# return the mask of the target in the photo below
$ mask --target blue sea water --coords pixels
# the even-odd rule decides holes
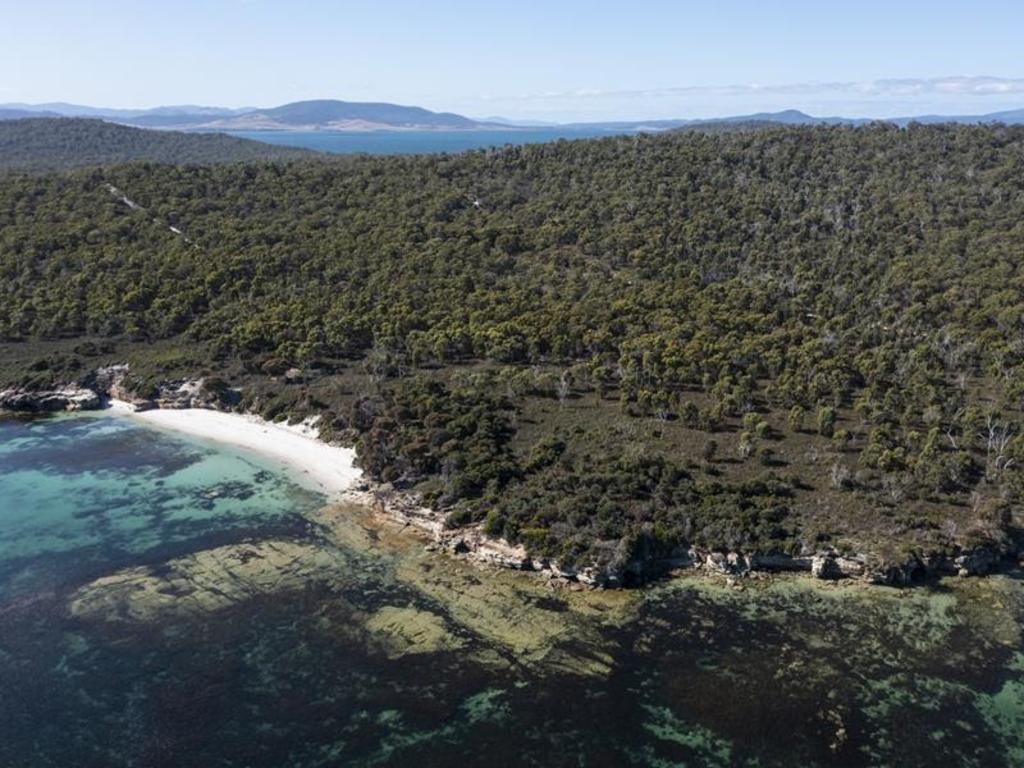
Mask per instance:
[[[805,580],[752,581],[743,591],[700,579],[665,583],[633,595],[579,595],[518,574],[490,574],[433,553],[349,509],[322,519],[324,498],[256,455],[144,426],[120,416],[97,414],[0,422],[0,767],[5,768],[90,768],[416,766],[889,766],[934,765],[1019,768],[1024,762],[1024,582],[1021,573],[905,591],[819,585]],[[298,585],[270,567],[247,571],[245,560],[266,542],[289,542],[334,564],[325,576]],[[171,611],[157,621],[131,618],[132,591],[104,591],[108,578],[140,572],[162,584],[152,596]],[[180,562],[211,551],[231,551],[235,572],[216,562],[187,585],[163,579]],[[241,597],[204,613],[191,589]],[[104,596],[92,614],[76,614],[72,607],[82,593]],[[234,590],[246,572],[259,589]]]
[[[252,131],[232,132],[231,135],[272,144],[305,148],[333,154],[353,154],[362,153],[375,155],[456,153],[470,150],[556,141],[610,136],[615,134],[603,129],[530,128],[526,129],[464,131],[392,131],[358,132]]]
[[[272,463],[239,450],[227,451],[211,443],[153,430],[122,416],[81,415],[28,421],[0,421],[0,594],[5,592],[4,575],[64,556],[81,563],[92,560],[109,566],[146,553],[168,551],[211,536],[223,539],[236,532],[297,520],[299,513],[322,505],[324,497],[297,484]],[[25,573],[17,583],[26,584]]]

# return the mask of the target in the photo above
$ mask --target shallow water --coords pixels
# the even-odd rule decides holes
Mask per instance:
[[[322,508],[322,499],[255,457],[145,428],[125,419],[101,415],[0,424],[0,766],[355,765],[733,766],[928,765],[1014,766],[1024,765],[1024,587],[1016,577],[953,581],[908,591],[779,579],[749,583],[742,591],[690,576],[635,593],[575,593],[516,574],[487,572],[424,551],[421,543],[358,508]]]

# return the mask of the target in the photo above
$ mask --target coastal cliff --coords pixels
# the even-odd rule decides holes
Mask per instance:
[[[345,500],[371,507],[377,512],[426,538],[430,549],[444,552],[483,565],[537,573],[557,583],[578,583],[592,587],[615,588],[639,585],[681,570],[695,570],[714,576],[740,578],[759,573],[802,572],[821,580],[854,579],[877,585],[910,586],[945,575],[976,576],[994,573],[1024,556],[1024,548],[1001,549],[988,545],[954,553],[926,556],[908,555],[905,560],[895,562],[873,553],[842,553],[833,549],[823,549],[795,555],[776,552],[750,552],[716,551],[691,547],[674,553],[669,557],[639,556],[616,565],[591,564],[578,567],[564,567],[552,559],[532,556],[525,547],[486,535],[479,524],[446,528],[444,514],[426,507],[416,498],[385,485],[364,484],[344,495]]]

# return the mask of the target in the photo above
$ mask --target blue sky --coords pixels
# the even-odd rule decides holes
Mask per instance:
[[[0,0],[0,102],[65,101],[115,107],[139,107],[185,103],[231,106],[267,106],[308,98],[393,101],[477,116],[570,120],[713,116],[794,107],[818,114],[889,116],[926,113],[983,112],[1024,106],[1024,2],[965,1],[751,2],[736,0],[602,2],[520,0],[516,3],[379,0],[375,2],[327,2],[323,0],[89,0]]]

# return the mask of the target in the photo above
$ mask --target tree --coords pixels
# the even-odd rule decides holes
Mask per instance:
[[[991,482],[999,480],[1007,469],[1014,465],[1015,459],[1008,450],[1013,438],[1013,429],[1011,425],[1000,421],[993,414],[989,414],[986,420],[985,429],[981,436],[984,442],[986,459],[985,470],[986,478]]]
[[[694,428],[699,425],[699,419],[700,415],[698,407],[691,401],[687,400],[682,405],[680,411],[680,416],[683,422],[687,427]]]
[[[741,459],[746,459],[751,456],[755,449],[755,443],[754,436],[749,432],[744,431],[740,433],[737,448],[737,452]]]
[[[830,406],[820,406],[817,413],[817,425],[818,431],[822,436],[830,438],[833,436],[837,419],[837,415],[835,409]]]
[[[803,407],[799,405],[794,405],[790,410],[788,416],[788,422],[790,429],[794,432],[802,432],[804,428],[805,411]]]
[[[560,407],[563,407],[571,391],[572,381],[572,374],[567,370],[562,372],[556,384],[556,395],[558,399]]]
[[[712,463],[716,456],[718,449],[718,444],[716,440],[711,439],[706,442],[702,451],[703,460],[708,463]]]

